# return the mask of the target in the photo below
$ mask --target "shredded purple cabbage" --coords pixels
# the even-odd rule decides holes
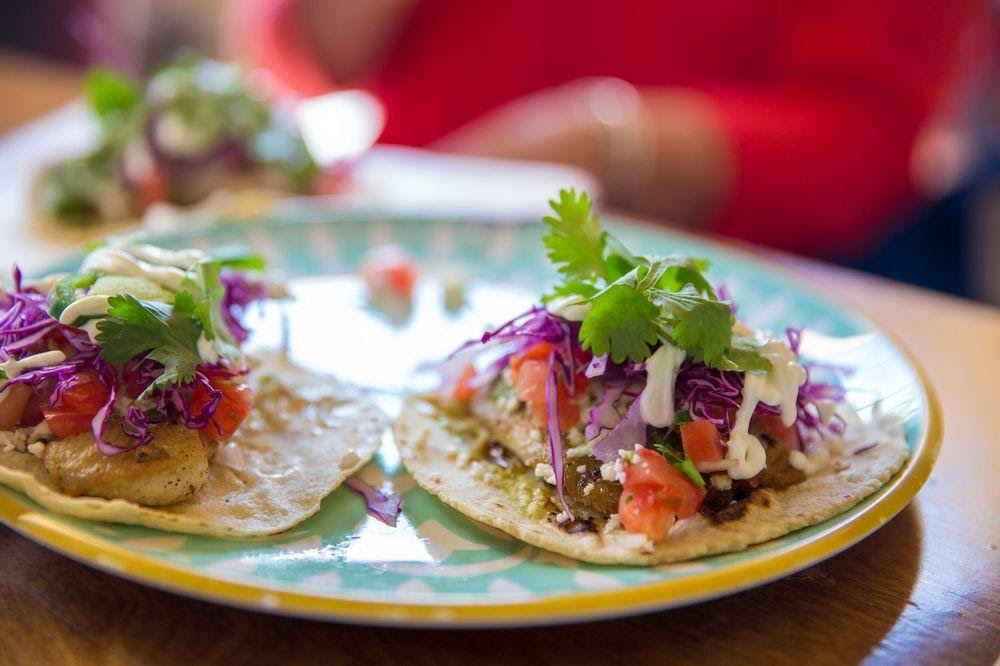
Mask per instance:
[[[622,418],[617,409],[615,403],[621,396],[625,387],[622,383],[610,383],[605,386],[605,391],[594,407],[590,411],[585,432],[586,440],[593,441],[603,432],[611,429],[618,425]]]
[[[549,362],[549,370],[545,390],[545,397],[548,416],[548,437],[550,449],[551,463],[556,481],[556,490],[559,501],[565,515],[569,520],[573,520],[574,516],[565,497],[565,464],[562,443],[562,437],[559,419],[557,393],[558,369],[554,359],[557,352],[553,352],[553,356]],[[568,383],[573,383],[571,378]]]
[[[724,438],[728,438],[734,425],[735,413],[742,401],[743,373],[719,370],[686,360],[679,369],[675,385],[675,398],[679,409],[688,411],[693,419],[712,421]],[[824,427],[815,404],[818,400],[843,401],[845,394],[842,387],[814,380],[810,372],[819,366],[804,363],[808,380],[800,387],[797,402],[797,426],[801,435],[824,429],[836,434],[843,434],[843,424],[838,418]],[[610,423],[619,410],[611,409],[603,400],[591,410],[588,439],[594,430],[592,426],[595,422]],[[618,376],[637,377],[644,381],[644,370],[640,367],[617,366],[609,363],[604,370],[605,377]],[[802,328],[789,328],[786,332],[791,350],[798,355],[800,350]],[[780,415],[779,408],[759,402],[754,413]],[[616,423],[602,425],[602,429],[613,427]]]
[[[540,307],[534,307],[491,331],[487,331],[479,341],[469,341],[451,356],[452,360],[483,343],[507,344],[507,352],[498,358],[480,374],[479,381],[484,375],[492,380],[508,363],[511,357],[540,342],[547,342],[553,345],[553,351],[549,361],[550,371],[546,386],[546,401],[551,461],[556,482],[556,489],[562,510],[569,519],[573,520],[573,514],[565,498],[565,476],[562,435],[559,425],[557,392],[558,382],[562,381],[570,396],[576,396],[575,378],[579,369],[582,354],[579,339],[579,323],[565,320]]]
[[[49,390],[49,406],[57,407],[80,373],[91,369],[109,390],[109,398],[92,419],[91,428],[97,448],[105,455],[114,455],[146,445],[152,440],[150,426],[178,417],[189,429],[202,429],[215,424],[213,418],[223,394],[211,385],[210,378],[235,379],[245,374],[248,368],[232,369],[219,365],[200,365],[193,381],[183,386],[173,385],[165,389],[154,389],[141,405],[133,404],[128,407],[122,419],[121,429],[133,441],[125,447],[114,445],[107,436],[107,430],[119,399],[127,386],[140,391],[150,386],[163,372],[163,365],[140,356],[118,370],[99,358],[100,349],[84,331],[60,324],[48,312],[46,295],[23,285],[21,271],[15,266],[13,270],[13,290],[0,292],[0,362],[52,349],[53,336],[61,337],[72,351],[64,362],[51,366],[29,370],[0,385],[0,396],[10,385],[23,384],[38,390]],[[238,320],[249,304],[266,297],[266,289],[263,284],[233,273],[221,276],[227,291],[223,303],[223,315],[235,338],[241,343],[247,338],[247,331]],[[199,410],[194,411],[189,396],[197,385],[208,394],[208,399]]]
[[[619,455],[619,450],[631,450],[637,444],[645,447],[647,440],[647,424],[641,416],[641,405],[638,396],[630,406],[624,418],[607,433],[595,446],[593,450],[594,457],[603,462],[609,462],[615,460]]]
[[[224,320],[230,332],[238,343],[245,342],[250,332],[239,322],[248,306],[255,302],[263,300],[268,296],[266,286],[262,281],[253,280],[241,273],[231,272],[222,274],[220,281],[226,288],[222,311]]]
[[[385,493],[366,482],[358,476],[352,476],[345,481],[345,486],[363,498],[368,514],[391,527],[396,527],[397,518],[402,509],[402,497],[397,493]]]

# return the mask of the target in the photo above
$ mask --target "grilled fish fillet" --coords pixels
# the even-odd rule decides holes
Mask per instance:
[[[197,432],[180,425],[157,427],[153,442],[136,450],[112,456],[103,455],[95,445],[92,433],[88,431],[72,437],[51,441],[46,446],[44,462],[47,471],[62,492],[74,496],[85,495],[113,499],[120,498],[148,506],[166,506],[191,497],[208,479],[209,462],[215,445],[205,445]],[[112,442],[125,446],[129,441],[113,422],[107,429]]]

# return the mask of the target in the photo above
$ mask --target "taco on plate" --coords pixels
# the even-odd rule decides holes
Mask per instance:
[[[297,367],[277,352],[246,358],[240,348],[249,333],[239,321],[247,306],[275,291],[259,274],[264,262],[254,255],[214,258],[196,250],[171,251],[149,245],[121,244],[98,247],[85,258],[78,272],[27,285],[15,267],[12,289],[0,292],[0,482],[21,491],[50,510],[80,518],[137,524],[168,530],[230,537],[264,535],[284,531],[318,511],[322,499],[373,456],[387,422],[382,414],[362,393],[331,378]]]
[[[396,433],[406,467],[420,485],[466,515],[543,548],[595,563],[656,564],[737,550],[825,520],[853,506],[886,483],[909,455],[899,423],[882,419],[865,425],[845,402],[841,387],[798,358],[802,330],[791,329],[782,337],[741,323],[723,289],[715,289],[705,276],[707,261],[683,256],[638,256],[601,227],[586,196],[563,191],[553,207],[543,244],[564,279],[533,308],[465,346],[440,365],[444,381],[440,392],[411,399],[397,422]]]
[[[313,193],[320,172],[299,133],[249,83],[243,72],[232,64],[186,56],[155,72],[144,85],[102,68],[89,73],[85,82],[85,97],[100,127],[99,145],[88,154],[71,158],[41,170],[31,191],[36,220],[61,231],[135,219],[154,203],[190,206],[219,191],[243,191],[242,197],[230,197],[232,205],[263,199],[261,193]]]

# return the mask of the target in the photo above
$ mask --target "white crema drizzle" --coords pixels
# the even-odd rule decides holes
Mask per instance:
[[[729,470],[729,475],[734,479],[745,479],[753,477],[764,468],[766,461],[766,452],[759,439],[749,433],[750,422],[758,404],[762,403],[779,408],[782,423],[787,426],[794,424],[797,416],[797,400],[799,387],[806,381],[806,371],[798,364],[796,355],[785,342],[772,338],[759,348],[761,355],[771,363],[771,369],[765,373],[745,373],[742,402],[737,412],[735,425],[729,439],[726,458],[736,462]]]

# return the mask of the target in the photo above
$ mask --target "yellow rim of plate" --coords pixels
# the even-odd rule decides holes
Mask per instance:
[[[905,468],[877,492],[875,502],[848,521],[833,526],[803,542],[796,542],[768,555],[705,572],[694,573],[678,578],[605,591],[570,593],[520,602],[404,603],[388,600],[367,600],[320,596],[212,578],[187,567],[170,564],[107,542],[28,507],[5,495],[0,495],[0,519],[15,530],[78,561],[127,578],[162,589],[212,601],[281,614],[375,624],[426,626],[507,626],[567,622],[637,613],[679,606],[736,592],[792,573],[838,553],[870,534],[901,511],[925,483],[939,454],[942,438],[942,423],[939,401],[923,370],[906,349],[896,344],[919,380],[926,409],[922,436]]]
[[[887,337],[906,360],[920,384],[925,410],[922,436],[902,470],[868,499],[872,504],[846,521],[837,523],[803,541],[797,541],[768,554],[709,571],[693,573],[678,578],[601,591],[563,593],[534,600],[484,603],[475,600],[451,603],[400,603],[394,600],[328,597],[209,577],[195,569],[169,563],[112,544],[33,509],[0,493],[0,520],[18,532],[77,561],[152,587],[192,597],[266,612],[355,623],[435,627],[514,626],[565,623],[662,610],[733,593],[786,576],[839,553],[875,531],[901,511],[925,484],[939,455],[943,436],[943,424],[939,400],[922,366],[899,340],[847,302],[826,292],[821,286],[812,283],[810,287]],[[769,257],[761,257],[745,248],[671,229],[677,235],[697,238],[700,243],[722,245],[724,249],[789,274],[799,274]],[[616,216],[641,226],[657,228],[644,220]]]

